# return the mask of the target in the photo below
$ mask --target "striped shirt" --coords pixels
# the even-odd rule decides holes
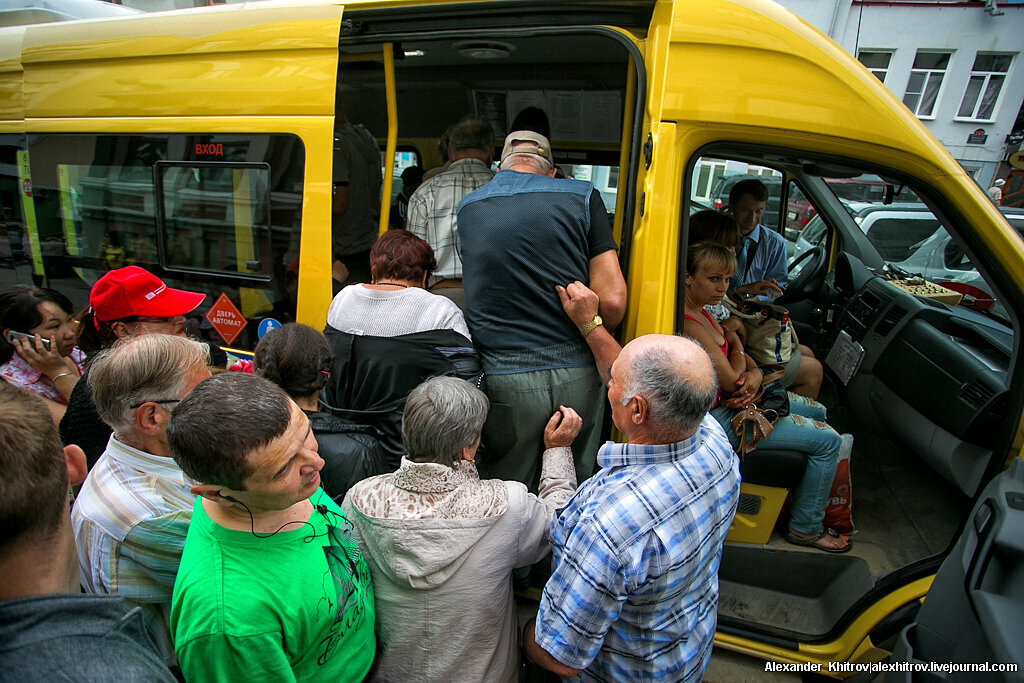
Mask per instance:
[[[488,182],[495,174],[481,161],[474,158],[465,158],[452,162],[446,170],[423,183],[409,199],[406,229],[427,242],[434,251],[437,267],[430,284],[445,279],[462,278],[462,261],[456,245],[457,226],[456,211],[460,202],[464,197]]]
[[[116,594],[142,607],[147,625],[165,661],[173,662],[173,646],[170,639],[169,620],[171,595],[195,500],[185,475],[171,458],[156,456],[125,445],[112,436],[105,451],[89,474],[72,509],[72,522],[77,545],[82,585],[88,593]]]
[[[699,681],[709,661],[717,619],[718,571],[724,541],[739,499],[738,461],[724,432],[714,419],[706,416],[697,433],[682,442],[664,445],[604,444],[597,457],[602,469],[582,486],[553,523],[551,538],[555,569],[544,590],[536,623],[536,642],[564,665],[583,670],[575,681]]]

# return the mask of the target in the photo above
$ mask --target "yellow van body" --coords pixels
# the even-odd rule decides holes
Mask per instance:
[[[438,42],[463,26],[513,42],[522,36],[593,35],[620,45],[623,53],[621,140],[569,140],[561,148],[589,150],[618,158],[620,183],[614,221],[628,286],[628,310],[618,336],[624,341],[649,333],[675,334],[681,330],[680,278],[691,199],[685,190],[696,176],[695,160],[708,150],[728,144],[736,149],[791,150],[810,159],[858,160],[870,168],[917,180],[935,205],[950,216],[962,218],[971,252],[992,277],[1015,322],[1024,298],[1024,244],[977,185],[901,103],[855,59],[807,23],[768,0],[660,0],[656,2],[566,3],[549,26],[539,3],[515,3],[521,24],[503,14],[500,2],[454,2],[450,0],[359,0],[347,3],[267,1],[117,18],[0,29],[0,142],[27,162],[5,172],[22,205],[4,195],[7,220],[20,213],[34,251],[31,271],[37,282],[46,276],[38,250],[47,237],[42,214],[49,210],[71,257],[82,230],[74,203],[89,188],[87,167],[101,155],[94,151],[121,135],[143,142],[165,135],[170,146],[216,140],[271,134],[299,141],[304,152],[294,210],[292,248],[284,259],[298,258],[296,320],[322,329],[331,297],[331,177],[336,94],[346,86],[346,45],[370,45],[350,52],[380,54],[383,116],[373,126],[386,156],[381,226],[386,226],[394,152],[404,144],[418,149],[427,168],[439,160],[424,144],[435,137],[403,129],[401,98],[394,95],[394,45],[413,41],[420,29]],[[715,643],[729,649],[781,662],[876,662],[887,653],[872,637],[876,628],[926,595],[935,567],[877,581],[829,626],[806,638],[778,637],[770,620],[720,629]],[[234,303],[275,298],[267,287],[285,272],[282,264],[252,265],[251,273],[263,268],[256,284],[246,285],[244,260],[240,249],[228,258]],[[997,455],[1004,464],[1021,453],[1020,404],[1011,397]],[[84,283],[78,295],[102,272],[96,264],[74,261]],[[240,244],[253,236],[257,227],[236,217],[233,228]],[[565,15],[577,10],[606,20],[575,27]],[[154,192],[148,189],[124,204],[148,211]],[[207,266],[193,265],[168,282],[188,283]],[[643,15],[645,24],[616,25],[615,17]],[[1011,362],[1008,388],[1020,387],[1020,373]],[[183,177],[172,164],[160,172],[169,180]],[[272,176],[273,170],[246,166],[255,177]],[[836,241],[827,253],[830,267],[840,256]],[[114,181],[96,191],[115,196]],[[168,249],[166,235],[150,248]],[[1020,352],[1014,336],[1012,358]]]

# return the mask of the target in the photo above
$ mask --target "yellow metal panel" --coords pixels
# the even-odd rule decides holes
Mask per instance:
[[[899,608],[913,601],[920,600],[927,592],[934,578],[932,576],[914,581],[897,589],[880,599],[858,616],[848,628],[836,639],[827,643],[800,646],[797,652],[719,631],[715,635],[715,646],[768,660],[792,663],[816,662],[822,665],[823,673],[828,674],[828,662],[861,661],[878,661],[866,658],[872,653],[881,654],[880,650],[873,648],[868,635],[882,620]]]
[[[26,30],[22,58],[26,117],[74,117],[87,110],[92,116],[213,116],[217,115],[276,116],[328,115],[333,113],[341,7],[333,4],[286,7],[249,4],[134,16],[109,20],[33,26]]]
[[[628,280],[628,304],[624,338],[629,339],[648,333],[674,333],[677,280],[678,225],[681,208],[681,165],[673,155],[677,127],[670,123],[654,123],[651,128],[654,147],[654,154],[651,167],[642,178],[632,242]]]
[[[21,48],[24,31],[23,27],[0,28],[0,121],[19,120],[23,118]]]

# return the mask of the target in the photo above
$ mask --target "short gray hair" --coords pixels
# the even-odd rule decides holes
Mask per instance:
[[[714,403],[718,394],[718,384],[712,360],[708,357],[711,367],[710,375],[702,385],[698,378],[688,376],[679,370],[677,356],[664,347],[651,345],[635,351],[631,366],[627,368],[621,400],[624,406],[635,396],[642,396],[647,402],[651,426],[655,431],[691,434],[695,432]]]
[[[487,120],[476,116],[467,116],[449,129],[449,141],[448,145],[452,152],[459,152],[469,150],[479,150],[493,155],[494,139],[493,129]]]
[[[479,439],[489,408],[488,396],[465,380],[453,377],[441,376],[428,379],[413,390],[407,398],[402,419],[402,434],[408,459],[418,462],[434,462],[454,467],[459,460],[462,449],[473,445]]]
[[[121,340],[103,352],[89,365],[88,378],[97,412],[118,436],[129,431],[134,423],[132,406],[141,402],[178,399],[185,387],[188,372],[206,367],[209,361],[209,349],[206,344],[180,335],[146,334]]]
[[[501,164],[501,169],[507,169],[513,166],[520,165],[525,165],[530,167],[540,174],[548,174],[555,166],[546,159],[538,155],[530,153],[512,153]]]

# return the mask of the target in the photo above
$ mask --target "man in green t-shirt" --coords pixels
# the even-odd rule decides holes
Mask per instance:
[[[319,487],[322,463],[307,417],[277,386],[261,378],[241,373],[224,373],[201,383],[176,406],[166,432],[174,459],[185,473],[200,484],[191,487],[197,498],[172,597],[171,628],[176,654],[187,681],[225,680],[272,681],[302,680],[359,681],[369,672],[375,653],[373,593],[368,569],[351,533],[352,526],[335,503]]]

